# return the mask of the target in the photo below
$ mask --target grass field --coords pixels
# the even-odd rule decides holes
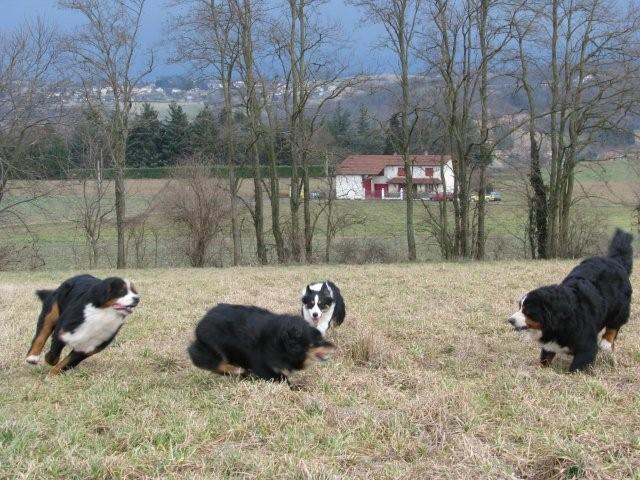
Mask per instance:
[[[22,217],[29,225],[29,233],[21,224],[0,229],[0,246],[4,243],[26,245],[31,243],[33,234],[37,235],[39,253],[46,261],[46,269],[82,268],[87,265],[87,247],[81,232],[73,223],[79,188],[67,182],[43,182],[43,188],[51,190],[53,194],[33,203],[24,204],[21,210]],[[576,203],[574,211],[593,218],[605,235],[615,227],[631,230],[637,229],[637,222],[632,213],[640,198],[640,162],[620,160],[607,162],[588,162],[580,165],[575,190]],[[526,211],[522,180],[511,173],[499,175],[492,179],[492,185],[503,193],[504,201],[487,205],[486,229],[488,259],[522,258],[526,254],[522,240],[525,236]],[[364,221],[340,232],[333,247],[339,247],[340,242],[365,242],[372,240],[383,243],[392,260],[406,258],[405,217],[405,203],[400,201],[338,201],[336,210],[355,214]],[[147,252],[158,250],[158,254],[152,260],[149,256],[137,265],[170,267],[185,266],[187,262],[182,252],[177,249],[180,235],[164,222],[160,212],[152,219],[157,231],[161,232],[158,245],[149,243]],[[134,217],[156,203],[166,185],[166,180],[127,180],[127,217]],[[415,202],[414,221],[417,235],[418,255],[421,260],[436,260],[440,258],[440,252],[426,225],[426,214],[421,202]],[[255,262],[255,242],[252,221],[248,210],[242,209],[243,264]],[[101,241],[102,258],[100,264],[106,267],[115,263],[116,230],[111,220],[104,229]],[[288,179],[281,179],[281,214],[286,224],[289,215]],[[265,196],[265,231],[271,257],[275,258],[274,244],[270,230],[271,221],[268,200]],[[230,233],[226,231],[219,255],[222,264],[230,265]],[[320,220],[314,244],[319,260],[324,250],[323,221]],[[246,198],[251,198],[253,191],[252,181],[244,180],[239,193]],[[323,186],[321,179],[313,179],[311,190],[321,190]],[[15,265],[15,269],[27,269],[28,260]],[[319,208],[317,201],[312,203],[312,209]],[[7,217],[8,222],[15,221],[14,217]],[[339,257],[334,251],[334,259]]]
[[[46,382],[47,367],[30,367],[24,362],[39,307],[32,290],[57,284],[69,272],[3,273],[0,282],[0,351],[0,478],[56,478],[73,479],[100,478],[393,479],[640,479],[640,309],[635,301],[631,320],[619,337],[616,368],[606,357],[599,358],[593,374],[566,374],[567,360],[559,357],[550,370],[537,367],[537,349],[510,330],[506,321],[521,294],[532,287],[561,279],[575,262],[500,262],[477,264],[432,264],[302,268],[257,268],[127,271],[142,294],[142,302],[112,345],[71,372]],[[254,303],[279,311],[296,311],[299,291],[308,281],[329,276],[341,287],[347,304],[347,320],[331,337],[339,348],[335,358],[297,375],[303,389],[294,392],[284,385],[224,378],[191,367],[185,351],[196,323],[208,307],[218,302]],[[632,278],[635,289],[640,291],[640,274]]]

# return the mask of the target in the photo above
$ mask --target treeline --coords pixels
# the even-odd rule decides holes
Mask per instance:
[[[167,167],[175,166],[182,159],[195,154],[208,158],[213,166],[212,170],[216,176],[227,176],[224,143],[222,136],[223,113],[209,106],[202,107],[191,121],[180,104],[173,102],[169,104],[166,117],[161,120],[159,112],[151,103],[141,103],[140,111],[134,114],[128,134],[126,147],[127,167],[127,178],[166,178],[171,170]],[[88,131],[94,131],[100,128],[100,116],[90,109],[82,109],[69,117],[68,126],[45,130],[29,148],[27,158],[35,165],[39,178],[55,178],[76,177],[88,168],[81,146]],[[328,113],[320,128],[325,132],[325,140],[334,152],[343,154],[352,153],[372,154],[393,153],[392,137],[393,131],[383,128],[376,119],[371,118],[366,107],[362,105],[354,122],[352,111],[345,110],[339,102],[334,112]],[[286,178],[291,177],[291,154],[284,129],[276,138],[275,145],[279,176]],[[233,116],[234,125],[240,132],[247,129],[247,117],[240,112],[235,112]],[[239,177],[251,179],[253,172],[250,167],[242,167],[243,161],[239,159]],[[313,167],[313,177],[325,175],[323,159],[314,159],[319,163]],[[103,166],[107,177],[114,175],[108,156]],[[267,167],[263,166],[263,174],[267,174]],[[90,175],[92,171],[88,169],[84,175]]]

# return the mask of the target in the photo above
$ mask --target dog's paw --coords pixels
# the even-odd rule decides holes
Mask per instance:
[[[59,359],[59,357],[55,357],[48,352],[45,356],[45,360],[49,365],[54,366],[58,363]]]
[[[38,365],[40,362],[40,356],[36,355],[30,355],[26,357],[26,362],[32,365]]]
[[[610,342],[603,338],[599,340],[599,347],[603,352],[608,353],[613,353],[613,346]]]

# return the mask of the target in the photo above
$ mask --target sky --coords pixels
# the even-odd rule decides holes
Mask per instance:
[[[347,54],[354,70],[361,69],[383,71],[392,71],[393,67],[389,63],[389,56],[376,47],[379,37],[383,32],[382,27],[363,21],[360,10],[339,0],[329,0],[322,8],[322,13],[327,20],[338,21],[349,38],[352,51]],[[83,21],[80,16],[57,8],[57,0],[0,0],[0,30],[5,31],[10,30],[25,22],[40,16],[52,23],[62,31],[72,29]],[[171,17],[171,10],[166,7],[166,0],[147,0],[141,30],[141,41],[144,46],[157,48],[161,59],[153,73],[152,77],[184,73],[187,67],[182,65],[173,65],[166,62],[171,47],[163,43],[165,25]]]

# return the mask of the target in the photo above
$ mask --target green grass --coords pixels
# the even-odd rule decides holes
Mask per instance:
[[[7,227],[0,234],[0,244],[30,245],[33,233],[37,236],[41,255],[47,260],[46,269],[81,268],[87,264],[87,249],[80,231],[73,224],[75,195],[78,188],[63,183],[64,187],[53,189],[54,195],[23,205],[20,209],[21,216],[29,225],[30,233],[21,226]],[[599,227],[605,234],[617,227],[635,231],[639,226],[632,213],[637,201],[640,166],[637,161],[618,161],[581,163],[578,168],[574,211],[583,216],[597,218]],[[405,220],[405,202],[388,200],[384,201],[337,201],[336,211],[353,213],[366,221],[342,230],[334,245],[334,259],[339,257],[340,244],[354,241],[364,245],[369,241],[381,242],[389,252],[392,259],[403,259],[406,255]],[[514,174],[505,174],[492,179],[492,185],[503,193],[503,201],[487,204],[486,232],[489,258],[521,258],[524,254],[522,240],[525,236],[526,211],[521,182],[516,181]],[[179,234],[164,223],[163,215],[159,214],[151,221],[162,234],[159,240],[159,256],[142,264],[150,266],[183,266],[187,264],[184,255],[177,249]],[[132,217],[143,212],[155,201],[166,182],[162,180],[128,180],[127,215]],[[438,247],[426,224],[427,215],[420,201],[414,203],[414,221],[417,237],[419,259],[436,261],[439,257]],[[255,243],[251,217],[247,209],[242,209],[243,241],[244,261],[249,263],[255,260]],[[102,232],[103,265],[111,265],[115,250],[116,230],[111,221]],[[222,241],[216,241],[223,263],[229,265],[231,257],[229,246],[230,233],[226,232]],[[319,259],[324,251],[323,220],[318,223],[314,246]],[[271,223],[268,200],[265,196],[265,229],[268,244],[274,243],[269,230]],[[280,198],[282,219],[287,223],[289,215],[289,198]],[[248,199],[252,194],[252,182],[244,181],[240,193]],[[280,195],[286,195],[288,187],[283,178]],[[25,262],[20,262],[13,268],[26,268]],[[315,181],[311,189],[320,189],[319,182]],[[312,202],[312,208],[318,208],[318,202]],[[450,217],[453,218],[452,207],[449,203]],[[438,204],[430,203],[430,208],[436,208]],[[271,256],[276,257],[271,244]]]
[[[559,356],[550,370],[537,367],[537,348],[510,330],[506,320],[523,292],[538,285],[558,281],[575,262],[500,262],[477,264],[439,264],[315,267],[311,275],[306,267],[126,271],[141,292],[142,302],[110,347],[65,375],[46,381],[48,366],[29,367],[24,361],[39,308],[32,290],[57,285],[70,272],[5,273],[0,280],[1,357],[0,362],[0,478],[179,478],[200,479],[223,478],[359,478],[363,479],[434,478],[628,479],[640,474],[640,390],[640,312],[635,301],[630,322],[622,331],[617,346],[617,368],[605,357],[599,358],[592,374],[567,375],[568,359]],[[310,280],[329,276],[341,287],[347,303],[347,320],[330,337],[338,346],[336,357],[295,376],[303,389],[294,392],[282,385],[220,377],[192,367],[185,352],[197,320],[216,302],[254,303],[279,311],[297,311],[299,289]],[[640,277],[635,273],[631,281],[640,290]]]
[[[631,160],[622,159],[618,160],[593,162],[582,162],[578,165],[576,179],[580,182],[590,183],[601,182],[615,182],[638,181],[640,174],[640,162],[637,160]]]

